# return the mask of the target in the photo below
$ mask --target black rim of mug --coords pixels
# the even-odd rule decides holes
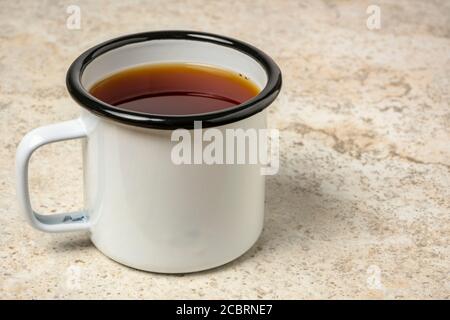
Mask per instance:
[[[87,50],[74,61],[68,70],[66,78],[66,84],[70,94],[79,105],[96,114],[125,124],[142,127],[168,130],[180,128],[190,129],[194,128],[194,121],[202,121],[202,127],[215,127],[238,121],[251,116],[263,110],[275,100],[281,88],[282,78],[280,69],[271,58],[259,49],[241,41],[215,34],[193,31],[171,30],[173,31],[157,31],[132,34],[109,40]],[[176,39],[208,42],[232,48],[246,54],[258,62],[265,70],[268,80],[266,85],[258,95],[243,103],[230,108],[207,113],[180,115],[162,115],[130,111],[115,107],[100,100],[91,95],[81,83],[81,78],[84,70],[88,64],[101,55],[111,50],[127,45],[136,43],[164,39]]]

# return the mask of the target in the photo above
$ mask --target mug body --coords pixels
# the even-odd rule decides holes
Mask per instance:
[[[262,230],[264,215],[264,176],[259,162],[231,162],[208,164],[204,162],[179,163],[173,159],[173,150],[180,141],[172,138],[175,131],[181,129],[188,136],[190,151],[202,153],[207,144],[202,137],[196,139],[196,124],[200,123],[203,130],[211,129],[227,138],[223,143],[224,153],[229,153],[227,132],[237,130],[244,131],[266,129],[266,109],[278,95],[281,87],[281,72],[272,59],[255,47],[237,40],[212,34],[190,31],[160,31],[134,34],[107,41],[86,51],[73,62],[68,71],[66,81],[68,92],[83,109],[81,118],[35,129],[25,136],[18,148],[16,160],[17,192],[21,209],[31,224],[37,229],[48,232],[60,232],[89,230],[93,242],[104,254],[121,263],[142,270],[169,273],[193,272],[218,266],[232,260],[242,254],[254,244]],[[238,105],[206,113],[168,115],[137,112],[110,105],[94,97],[89,92],[93,85],[113,74],[132,67],[159,63],[189,63],[217,67],[247,77],[262,90],[258,95]],[[79,212],[46,215],[35,212],[31,207],[27,176],[29,159],[36,149],[48,143],[83,137],[83,148],[85,208]],[[232,152],[243,152],[246,158],[255,150],[249,141],[243,144],[244,150],[232,147]]]
[[[91,239],[98,249],[111,258],[126,265],[143,270],[168,273],[191,272],[219,266],[238,257],[251,247],[261,233],[264,215],[264,177],[260,172],[259,164],[174,164],[171,158],[171,152],[176,142],[171,142],[171,131],[133,127],[101,118],[85,111],[82,118],[87,128],[87,137],[83,143],[85,194],[85,207],[91,223]],[[225,137],[225,130],[234,128],[251,129],[265,128],[265,111],[240,121],[217,127]],[[192,149],[198,141],[192,140]]]

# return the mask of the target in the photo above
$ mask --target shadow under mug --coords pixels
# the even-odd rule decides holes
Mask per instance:
[[[175,165],[170,157],[172,147],[171,132],[177,128],[193,129],[195,121],[202,121],[203,128],[214,127],[222,131],[230,128],[261,129],[266,127],[266,109],[277,96],[281,87],[281,72],[271,58],[257,48],[237,40],[217,35],[192,31],[156,31],[124,36],[105,42],[86,51],[74,61],[67,73],[67,87],[71,95],[83,108],[81,116],[77,119],[34,129],[25,136],[18,147],[16,158],[17,192],[21,209],[33,227],[46,232],[59,232],[89,230],[92,241],[101,252],[120,263],[142,270],[167,273],[182,273],[204,270],[224,264],[240,256],[254,244],[263,230],[265,182],[259,165],[198,165]],[[262,90],[257,96],[237,106],[209,113],[182,115],[154,115],[124,110],[105,103],[90,95],[88,91],[93,84],[118,71],[139,65],[165,62],[184,62],[210,65],[235,71],[249,76]],[[28,183],[28,163],[33,151],[47,143],[82,138],[84,182],[84,210],[79,212],[45,215],[34,212],[30,201]]]

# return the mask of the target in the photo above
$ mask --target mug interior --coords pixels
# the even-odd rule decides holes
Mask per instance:
[[[242,74],[246,76],[262,90],[266,86],[268,77],[266,71],[254,58],[239,51],[213,43],[189,40],[183,40],[166,39],[162,40],[155,40],[125,45],[107,52],[94,60],[87,66],[81,76],[81,82],[85,90],[89,91],[94,84],[114,74],[123,70],[142,65],[165,63],[188,63],[212,66]]]
[[[66,82],[69,93],[80,105],[95,114],[129,125],[151,128],[170,130],[180,128],[192,129],[195,121],[202,121],[203,127],[214,127],[241,120],[251,116],[261,111],[271,104],[278,94],[281,88],[281,71],[272,59],[260,50],[244,42],[230,38],[213,34],[191,31],[155,31],[129,35],[110,40],[100,44],[86,51],[73,62],[67,73]],[[123,70],[139,66],[159,63],[189,63],[210,66],[227,70],[244,75],[260,88],[260,93],[254,97],[238,105],[228,108],[204,113],[181,115],[169,115],[153,114],[127,110],[111,105],[98,99],[89,93],[93,85],[111,75]]]

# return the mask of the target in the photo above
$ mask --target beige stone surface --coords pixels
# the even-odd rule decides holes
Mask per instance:
[[[202,298],[334,298],[450,298],[450,1],[376,1],[381,10],[381,30],[368,30],[366,8],[372,2],[356,1],[75,1],[82,10],[81,30],[66,29],[66,7],[73,1],[12,1],[0,0],[0,298],[72,298]],[[272,55],[283,71],[284,85],[280,98],[270,107],[269,126],[281,130],[281,168],[279,174],[267,179],[266,218],[264,231],[258,243],[246,254],[232,263],[210,271],[177,276],[147,273],[127,268],[108,259],[93,247],[87,233],[47,234],[34,230],[24,222],[15,199],[13,166],[15,149],[22,136],[32,128],[76,117],[81,109],[69,98],[64,81],[67,67],[82,51],[99,42],[123,34],[158,29],[192,29],[223,34],[250,42]],[[57,212],[74,210],[82,206],[81,154],[79,142],[64,142],[43,148],[32,157],[30,178],[33,204],[38,211]]]

